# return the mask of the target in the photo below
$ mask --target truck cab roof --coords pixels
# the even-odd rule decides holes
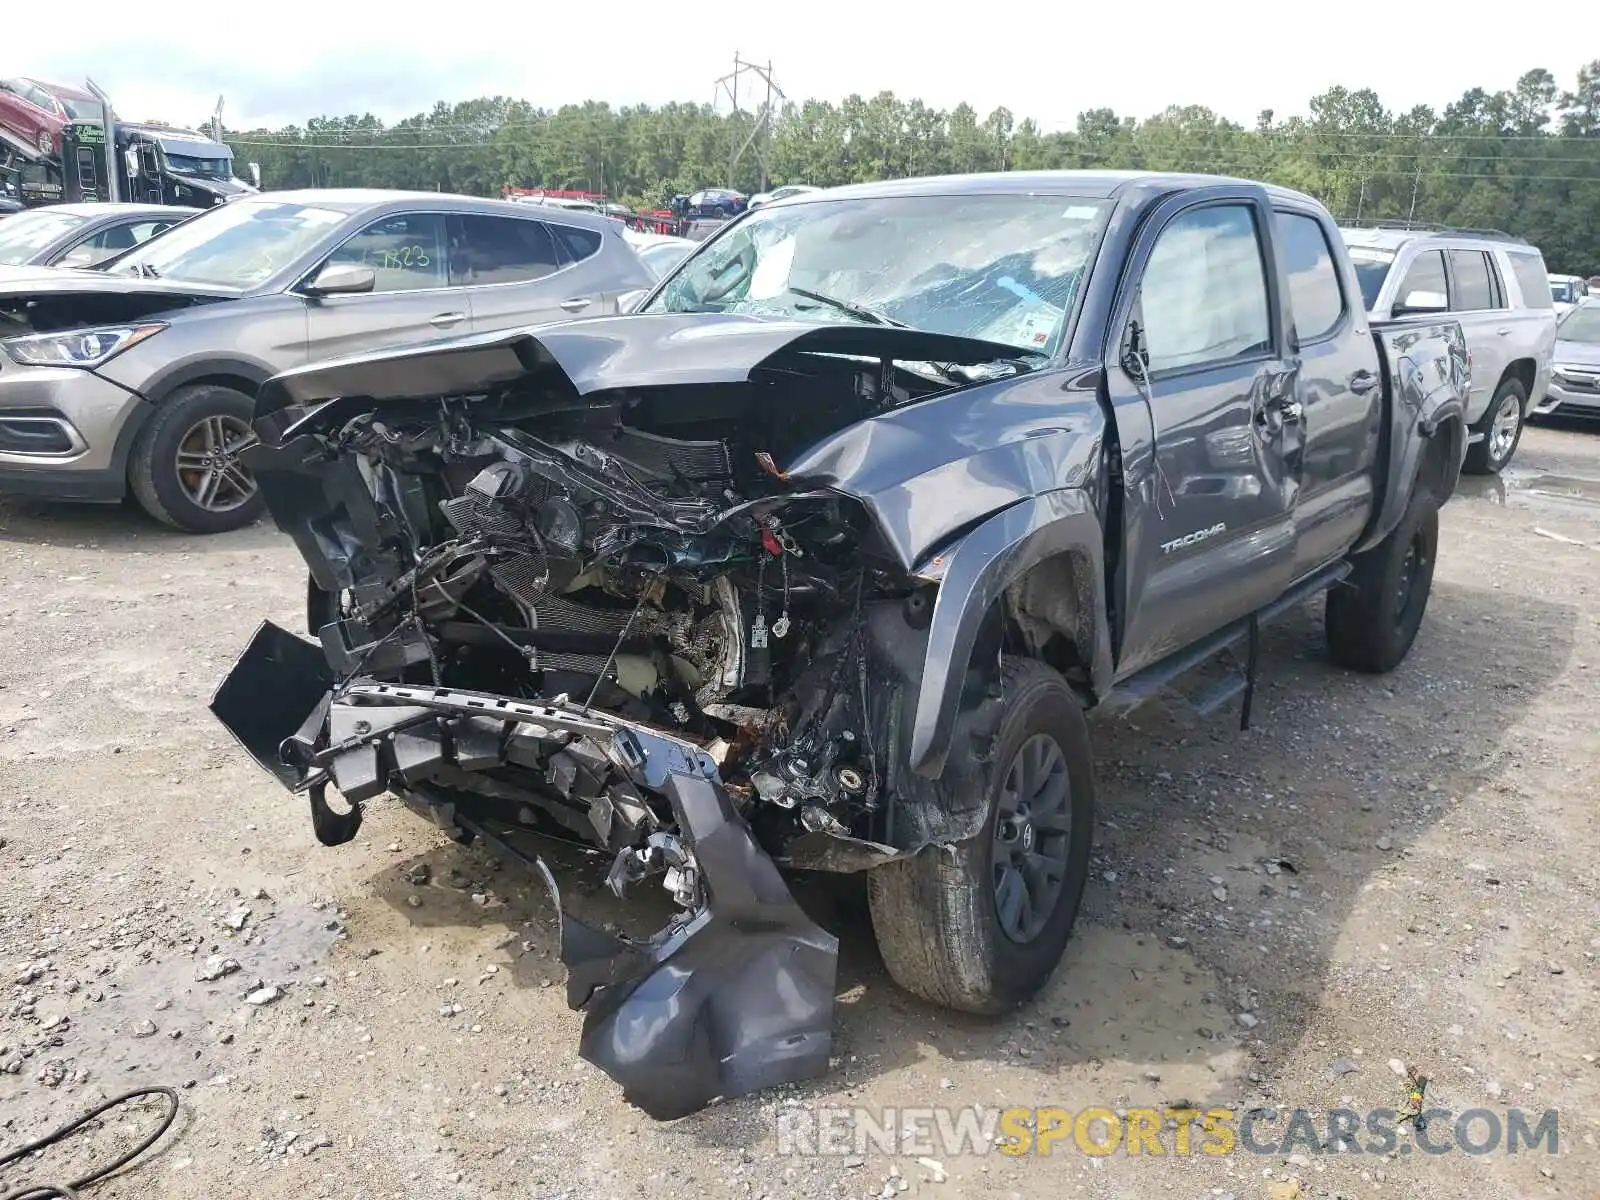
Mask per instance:
[[[848,185],[793,197],[789,203],[817,203],[856,198],[928,195],[1043,194],[1057,193],[1111,199],[1142,191],[1152,196],[1199,187],[1230,185],[1262,188],[1274,200],[1292,200],[1321,205],[1306,194],[1276,185],[1227,176],[1194,173],[1094,170],[1049,170],[1024,172],[997,172],[921,177]]]

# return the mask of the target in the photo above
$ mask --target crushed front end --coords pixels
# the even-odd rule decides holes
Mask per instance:
[[[295,539],[311,570],[307,616],[316,644],[266,623],[216,694],[212,710],[262,766],[308,800],[318,839],[336,845],[356,835],[363,805],[390,792],[462,840],[524,830],[585,843],[610,857],[608,883],[619,896],[649,880],[665,886],[679,914],[650,939],[619,937],[561,915],[569,1004],[585,1013],[581,1053],[620,1082],[629,1098],[659,1119],[827,1068],[838,944],[795,904],[778,867],[860,871],[901,855],[917,825],[907,810],[896,838],[888,777],[933,592],[888,551],[861,505],[835,488],[802,486],[779,466],[794,450],[879,411],[954,387],[948,379],[849,353],[800,353],[804,331],[758,323],[730,328],[714,348],[724,359],[636,371],[646,349],[622,338],[588,359],[602,321],[555,339],[464,339],[435,351],[371,357],[281,377],[262,392],[251,462],[276,523]],[[997,357],[993,345],[886,330],[906,354],[934,349],[979,362]]]

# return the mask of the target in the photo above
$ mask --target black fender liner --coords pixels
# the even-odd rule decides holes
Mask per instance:
[[[202,354],[167,365],[144,382],[140,390],[142,395],[153,404],[158,404],[179,388],[199,380],[232,377],[248,383],[257,389],[276,373],[270,366],[256,360],[228,355]]]
[[[1082,563],[1080,604],[1089,619],[1082,633],[1095,694],[1103,694],[1110,686],[1113,668],[1109,624],[1106,615],[1103,532],[1091,498],[1083,489],[1056,489],[1018,502],[975,527],[951,549],[933,557],[918,573],[941,582],[928,631],[926,654],[910,738],[909,763],[915,773],[934,780],[943,773],[966,674],[980,628],[995,599],[1034,566],[1057,556],[1070,555]]]

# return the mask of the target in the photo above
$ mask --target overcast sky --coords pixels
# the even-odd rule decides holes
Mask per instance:
[[[1507,88],[1528,68],[1546,66],[1568,88],[1585,58],[1600,55],[1600,3],[1498,7],[1476,0],[1481,19],[1461,19],[1461,8],[1407,10],[1392,0],[1349,0],[1327,7],[1263,0],[1205,4],[1172,0],[1004,5],[845,0],[537,3],[526,0],[469,0],[446,7],[297,0],[240,5],[173,0],[155,7],[77,0],[65,21],[55,5],[19,2],[7,6],[0,46],[0,72],[80,85],[87,75],[108,90],[123,117],[194,124],[226,97],[225,121],[233,128],[303,123],[309,116],[371,112],[388,121],[427,109],[434,103],[502,93],[548,107],[594,98],[620,104],[710,100],[736,54],[772,65],[775,81],[790,99],[870,96],[885,89],[943,108],[968,100],[983,115],[1000,104],[1051,129],[1070,126],[1081,110],[1108,105],[1122,115],[1147,116],[1171,104],[1199,103],[1248,124],[1263,107],[1283,116],[1305,111],[1309,97],[1333,85],[1374,88],[1392,110],[1425,103],[1440,109],[1470,87]]]

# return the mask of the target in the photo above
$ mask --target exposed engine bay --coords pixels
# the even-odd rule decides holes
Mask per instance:
[[[583,1052],[623,1083],[629,1097],[656,1116],[680,1115],[716,1098],[815,1073],[827,1065],[836,943],[794,905],[776,867],[860,871],[918,847],[916,813],[892,802],[908,685],[938,588],[901,563],[858,498],[786,473],[797,452],[868,416],[1029,366],[993,344],[938,338],[967,362],[917,363],[845,354],[775,355],[737,381],[592,390],[544,357],[520,370],[466,372],[489,382],[470,394],[429,383],[426,359],[410,363],[416,395],[356,397],[332,367],[304,403],[287,389],[258,414],[253,466],[277,523],[295,538],[312,569],[308,617],[321,649],[267,624],[218,693],[212,708],[260,762],[310,802],[318,839],[333,845],[355,836],[364,803],[390,791],[459,837],[495,841],[518,829],[586,842],[609,857],[608,884],[619,896],[650,881],[666,888],[680,914],[648,942],[615,936],[562,918],[570,1003],[586,1012]],[[331,785],[350,807],[339,813],[325,799]]]

